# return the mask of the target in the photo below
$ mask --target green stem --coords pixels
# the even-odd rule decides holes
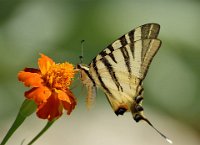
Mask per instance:
[[[32,145],[45,131],[47,131],[50,126],[54,123],[56,119],[55,119],[51,121],[48,121],[45,127],[40,131],[38,135],[33,138],[27,145]]]
[[[34,111],[35,113],[36,107],[36,106],[34,102],[30,100],[27,100],[26,98],[22,104],[18,114],[14,122],[4,138],[0,145],[5,145],[8,140],[13,134],[19,126],[23,123],[26,118],[27,117],[33,113]]]
[[[21,124],[22,124],[26,117],[22,116],[19,112],[13,124],[9,130],[1,143],[1,145],[5,145],[5,144],[12,135]]]

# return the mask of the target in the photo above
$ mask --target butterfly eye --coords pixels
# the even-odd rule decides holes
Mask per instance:
[[[119,109],[115,111],[115,113],[118,117],[118,115],[123,115],[126,111],[128,109],[123,108],[119,108]]]

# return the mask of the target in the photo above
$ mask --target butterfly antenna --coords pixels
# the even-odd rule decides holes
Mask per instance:
[[[156,128],[155,128],[151,122],[146,118],[142,117],[144,116],[138,115],[140,116],[140,120],[142,120],[149,124],[152,128],[164,138],[168,143],[173,144],[172,140],[171,140],[162,133]]]
[[[81,64],[83,61],[83,45],[85,41],[86,40],[81,40],[81,55],[79,56]]]

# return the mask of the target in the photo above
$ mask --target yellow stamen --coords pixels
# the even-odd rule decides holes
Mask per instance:
[[[65,62],[66,63],[56,64],[52,65],[48,71],[45,75],[45,77],[44,75],[47,85],[48,85],[52,88],[63,89],[68,89],[70,85],[75,73],[73,65],[69,63]]]

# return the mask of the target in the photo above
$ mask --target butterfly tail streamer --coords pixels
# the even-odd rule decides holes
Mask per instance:
[[[172,140],[171,140],[157,129],[147,118],[143,117],[143,115],[141,115],[137,114],[137,116],[136,114],[134,118],[136,121],[137,122],[141,120],[145,121],[146,123],[150,125],[153,129],[165,139],[168,143],[173,144]]]

